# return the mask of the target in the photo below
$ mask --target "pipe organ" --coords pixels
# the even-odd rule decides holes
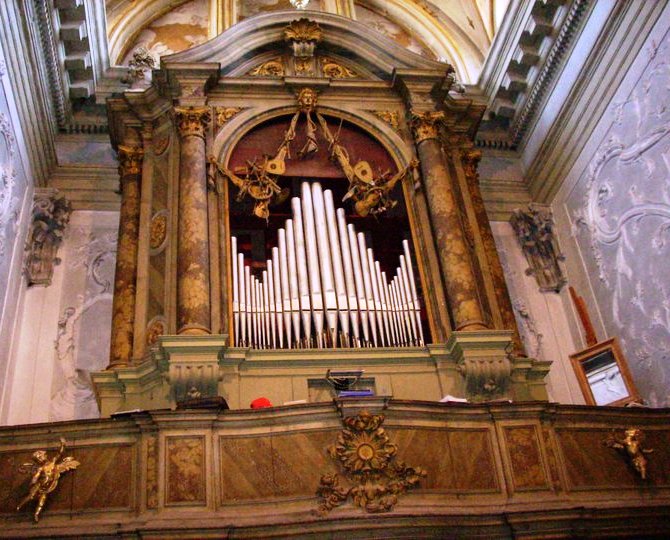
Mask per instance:
[[[320,183],[303,182],[300,196],[291,200],[292,216],[278,232],[278,246],[272,248],[272,255],[260,277],[254,276],[238,246],[237,237],[231,237],[234,346],[262,349],[378,347],[422,346],[424,342],[417,291],[408,242],[403,240],[403,251],[394,275],[390,280],[377,261],[362,232],[357,232],[352,224],[346,224],[344,209],[335,207],[331,190],[323,190]]]

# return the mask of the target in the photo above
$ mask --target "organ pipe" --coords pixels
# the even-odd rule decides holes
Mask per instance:
[[[256,348],[395,347],[424,345],[419,304],[408,242],[403,240],[403,253],[399,258],[399,264],[392,279],[382,269],[364,235],[346,222],[344,210],[335,208],[332,191],[323,189],[319,183],[305,183],[301,186],[301,197],[291,199],[292,216],[278,232],[278,242],[259,277],[252,274],[235,237],[231,237],[233,322],[236,346]]]

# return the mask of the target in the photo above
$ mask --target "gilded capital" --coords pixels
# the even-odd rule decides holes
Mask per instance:
[[[478,183],[478,173],[477,168],[482,156],[481,151],[474,148],[461,149],[461,160],[467,180],[471,183]]]
[[[129,146],[119,145],[118,149],[119,171],[121,179],[130,175],[141,175],[143,155],[143,150],[141,146]]]
[[[175,117],[179,133],[181,137],[195,136],[204,138],[205,134],[205,129],[209,123],[211,118],[211,112],[209,107],[175,107]]]
[[[411,125],[416,144],[420,144],[422,141],[430,139],[437,139],[439,134],[439,125],[444,118],[444,113],[440,111],[427,111],[419,113],[412,111]]]

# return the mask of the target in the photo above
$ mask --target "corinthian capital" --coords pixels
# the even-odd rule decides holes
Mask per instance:
[[[205,134],[205,129],[210,121],[211,117],[210,107],[175,107],[175,117],[179,133],[181,137],[194,136],[204,138]]]
[[[478,183],[478,173],[477,168],[482,156],[481,151],[474,148],[461,149],[461,160],[467,180],[471,183]]]
[[[143,150],[141,146],[131,146],[119,145],[118,150],[119,172],[121,179],[130,175],[137,175],[141,174],[143,155]]]
[[[432,111],[418,112],[412,111],[411,125],[416,145],[427,139],[438,139],[439,123],[443,121],[444,117],[444,113],[440,111]]]

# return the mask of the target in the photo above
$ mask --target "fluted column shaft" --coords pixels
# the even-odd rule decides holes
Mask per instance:
[[[140,186],[142,167],[143,151],[140,146],[119,146],[118,150],[121,191],[121,204],[119,222],[118,243],[114,286],[113,311],[109,368],[128,366],[131,362],[133,346],[136,291],[139,222],[140,212]]]
[[[209,109],[204,107],[178,108],[174,111],[180,138],[180,149],[177,264],[177,334],[211,334],[210,289],[207,189],[206,178],[206,151],[205,130],[210,118]]]
[[[475,330],[488,328],[483,319],[483,313],[477,291],[477,286],[471,258],[465,238],[457,205],[446,163],[438,139],[438,124],[444,116],[439,112],[425,112],[413,115],[412,127],[420,161],[425,193],[435,236],[450,309],[455,325],[455,330]]]
[[[478,164],[481,159],[481,152],[473,148],[461,150],[461,160],[465,173],[470,197],[475,214],[490,271],[497,302],[504,329],[510,330],[514,332],[512,339],[515,353],[519,355],[525,356],[525,350],[520,337],[504,274],[483,200],[479,184]]]

